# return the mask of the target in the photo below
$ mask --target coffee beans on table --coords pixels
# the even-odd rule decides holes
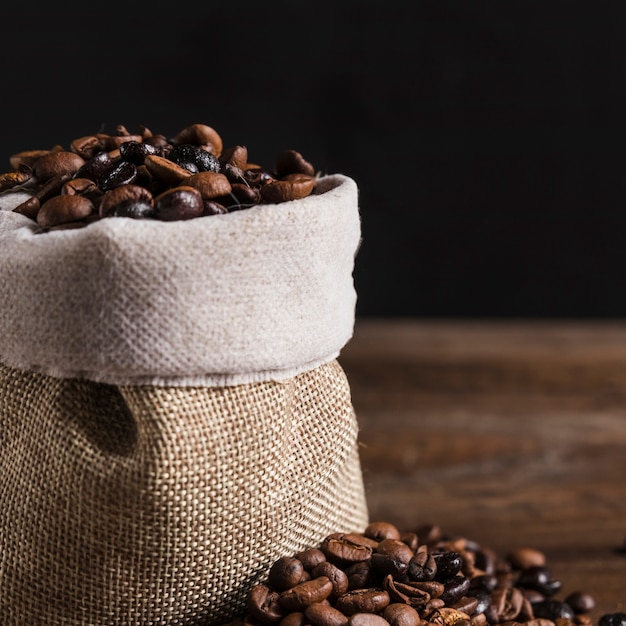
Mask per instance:
[[[401,532],[393,523],[372,521],[361,533],[334,533],[327,536],[317,547],[279,558],[270,568],[266,580],[251,587],[247,595],[247,612],[228,626],[420,626],[494,626],[498,624],[536,626],[592,626],[589,614],[595,607],[595,598],[583,591],[573,591],[560,600],[561,581],[554,578],[542,552],[532,548],[516,548],[502,555],[465,537],[445,535],[437,525],[425,525],[412,532]],[[614,613],[601,616],[598,626],[625,626],[626,614]]]
[[[0,193],[23,191],[29,195],[12,210],[34,219],[43,231],[83,226],[106,217],[127,217],[173,221],[226,213],[262,204],[275,204],[303,198],[314,192],[317,178],[313,165],[295,150],[288,149],[277,155],[274,167],[266,168],[249,161],[247,146],[239,145],[224,148],[222,139],[215,129],[205,124],[197,123],[186,127],[170,139],[143,126],[138,133],[131,133],[121,124],[110,134],[99,132],[75,139],[66,147],[58,145],[46,150],[27,150],[10,156],[11,171],[0,174]]]

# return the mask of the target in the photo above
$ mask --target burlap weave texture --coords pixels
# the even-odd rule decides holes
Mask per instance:
[[[314,545],[331,531],[363,529],[368,519],[357,447],[357,426],[347,381],[339,364],[334,361],[281,382],[254,383],[229,387],[187,387],[117,386],[76,379],[61,379],[0,365],[0,625],[7,626],[209,625],[223,623],[243,609],[245,589],[262,578],[275,558]]]

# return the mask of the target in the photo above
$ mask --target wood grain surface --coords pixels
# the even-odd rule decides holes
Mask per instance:
[[[354,335],[339,358],[348,378],[360,427],[361,458],[371,519],[391,520],[403,530],[412,530],[423,524],[437,524],[448,534],[466,536],[503,554],[512,548],[531,547],[545,551],[553,576],[563,582],[559,600],[574,591],[587,591],[595,597],[594,620],[609,612],[626,611],[626,321],[462,321],[358,318]]]

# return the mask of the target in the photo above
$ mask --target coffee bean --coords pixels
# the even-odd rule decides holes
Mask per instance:
[[[552,599],[548,599],[535,603],[532,605],[534,616],[537,618],[543,618],[553,620],[563,618],[572,619],[575,617],[575,613],[567,603]]]
[[[544,567],[546,563],[546,559],[545,554],[538,550],[531,548],[519,548],[510,551],[505,557],[514,569],[523,570],[532,567]]]
[[[352,563],[370,560],[373,552],[371,547],[366,545],[362,545],[341,537],[329,536],[322,543],[320,547],[328,559],[335,562],[344,563]]]
[[[301,561],[305,569],[310,572],[319,564],[326,561],[326,555],[318,548],[310,548],[297,553],[294,557]]]
[[[98,185],[101,190],[106,192],[121,185],[133,183],[137,176],[137,166],[133,163],[122,161],[121,162],[115,163],[100,176],[98,180]]]
[[[617,612],[613,613],[602,615],[599,621],[598,626],[626,626],[626,613],[622,612]]]
[[[349,626],[389,626],[389,622],[381,616],[370,613],[356,613],[350,617],[348,622]]]
[[[576,591],[571,593],[565,598],[565,602],[569,605],[576,614],[587,613],[591,611],[595,608],[595,599],[590,594],[580,591]]]
[[[253,586],[247,595],[246,606],[252,617],[256,618],[262,623],[270,623],[279,621],[284,613],[279,602],[279,594],[263,584]]]
[[[341,569],[335,565],[327,561],[319,562],[312,570],[311,573],[314,577],[326,576],[331,582],[333,586],[332,594],[336,597],[347,592],[349,588],[349,582],[348,575]]]
[[[75,174],[85,164],[85,160],[76,153],[68,151],[59,151],[46,154],[38,159],[33,164],[33,174],[35,178],[41,181],[46,181],[56,176],[69,175]]]
[[[301,561],[294,557],[284,556],[275,561],[271,567],[268,574],[268,582],[270,586],[279,591],[285,590],[295,586],[301,581],[304,571],[304,567]]]
[[[304,198],[312,193],[315,183],[315,179],[311,176],[303,174],[290,174],[279,180],[274,180],[261,186],[260,191],[262,201],[268,203],[281,203]]]
[[[315,173],[315,169],[312,164],[307,161],[302,155],[302,154],[292,149],[288,149],[279,154],[276,160],[276,173],[279,178],[282,178],[290,174],[303,174],[313,178]]]
[[[154,200],[154,217],[159,220],[166,221],[174,221],[190,219],[198,217],[203,214],[204,208],[204,203],[200,192],[192,187],[181,185],[167,190],[157,196]]]
[[[218,158],[209,152],[197,146],[189,144],[180,144],[173,147],[166,157],[171,161],[193,173],[202,172],[220,172],[220,164]]]
[[[309,623],[313,626],[346,626],[348,623],[348,617],[344,615],[341,611],[329,605],[318,603],[309,606],[305,609],[304,614]]]
[[[306,582],[301,583],[281,593],[279,601],[282,607],[286,612],[303,610],[310,605],[324,600],[329,597],[333,590],[332,582],[326,576],[322,576]]]
[[[421,619],[418,612],[412,607],[403,603],[391,603],[383,610],[383,616],[391,626],[419,626]]]
[[[349,591],[337,598],[335,605],[342,613],[349,616],[354,614],[363,612],[370,613],[377,613],[383,611],[390,603],[390,597],[387,591],[375,588],[368,588]]]
[[[51,198],[42,204],[37,214],[37,224],[42,228],[46,229],[63,224],[81,221],[93,214],[95,210],[93,202],[87,198],[77,195],[59,195]]]
[[[218,132],[210,126],[203,124],[196,123],[186,127],[177,133],[173,143],[177,145],[184,144],[190,144],[201,147],[213,155],[217,157],[221,155],[223,147],[222,139]]]

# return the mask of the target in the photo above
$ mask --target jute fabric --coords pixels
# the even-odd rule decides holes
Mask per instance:
[[[328,532],[362,530],[368,519],[357,442],[358,431],[346,377],[336,360],[284,380],[219,387],[118,386],[81,379],[61,378],[0,365],[0,625],[5,626],[208,626],[225,622],[242,611],[246,588],[263,578],[274,559],[317,544]]]

